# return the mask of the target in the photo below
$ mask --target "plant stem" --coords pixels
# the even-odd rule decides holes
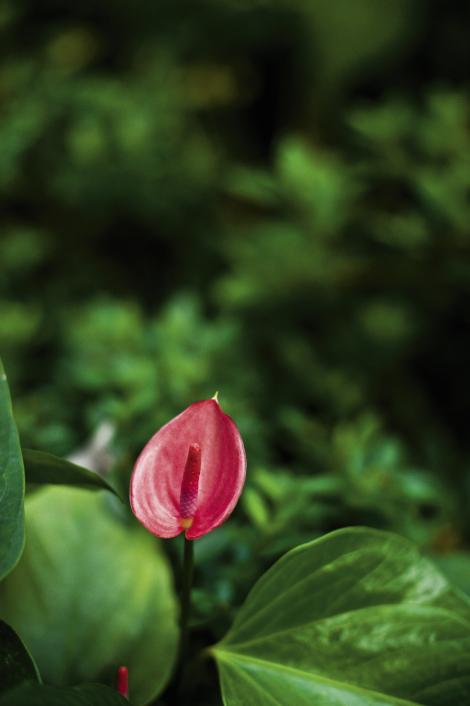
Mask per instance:
[[[194,552],[193,541],[184,538],[184,548],[183,571],[181,594],[180,633],[179,651],[178,658],[180,669],[180,676],[183,673],[187,657],[189,634],[189,624],[191,604],[191,592],[193,576]]]

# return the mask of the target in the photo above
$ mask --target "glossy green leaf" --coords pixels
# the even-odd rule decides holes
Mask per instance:
[[[4,622],[0,620],[0,693],[28,681],[39,681],[39,675],[35,664],[30,654],[18,636],[11,627]]]
[[[101,684],[89,684],[81,686],[66,688],[38,685],[26,685],[10,691],[0,697],[0,706],[129,706],[129,702],[117,693],[117,691]]]
[[[111,491],[117,495],[117,491],[98,474],[66,460],[48,453],[35,450],[23,449],[23,455],[25,470],[26,482],[38,484],[67,485],[86,488],[92,490],[100,490],[105,489]]]
[[[470,702],[470,604],[466,597],[451,588],[444,577],[407,541],[395,535],[368,529],[355,528],[340,530],[290,551],[269,570],[253,588],[228,634],[212,651],[218,663],[225,705],[276,706],[379,706],[417,703],[432,706],[451,706]]]
[[[24,546],[24,473],[23,464],[16,425],[13,416],[7,378],[0,359],[0,580],[11,571],[20,557]]]
[[[135,523],[126,526],[111,509],[117,507],[109,494],[62,487],[42,489],[26,499],[27,542],[24,554],[16,569],[0,587],[0,615],[9,622],[29,646],[45,682],[58,686],[96,680],[113,686],[119,664],[129,667],[130,690],[134,704],[147,703],[164,687],[173,665],[177,638],[176,609],[168,566],[153,537]]]

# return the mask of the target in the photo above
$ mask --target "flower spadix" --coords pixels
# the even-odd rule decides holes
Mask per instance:
[[[137,459],[130,483],[130,501],[133,512],[141,523],[155,535],[166,538],[174,537],[184,531],[187,539],[195,539],[211,531],[223,523],[233,511],[243,487],[246,470],[246,458],[242,440],[234,421],[222,411],[216,397],[208,400],[194,403],[154,434]]]

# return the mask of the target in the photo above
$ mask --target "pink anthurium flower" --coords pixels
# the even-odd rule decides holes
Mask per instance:
[[[216,396],[211,399],[194,403],[158,431],[149,441],[138,458],[131,478],[130,491],[130,501],[133,512],[141,523],[153,534],[166,538],[174,537],[184,531],[187,539],[196,539],[208,533],[223,523],[233,511],[244,485],[246,469],[246,460],[243,442],[236,426],[232,419],[222,411]]]

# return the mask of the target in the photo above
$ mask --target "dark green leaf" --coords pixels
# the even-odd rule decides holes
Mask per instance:
[[[26,479],[27,483],[42,484],[65,485],[83,487],[92,490],[99,490],[106,489],[118,495],[117,491],[98,474],[66,460],[48,453],[40,451],[27,449],[23,449],[23,455]]]
[[[114,685],[118,666],[125,665],[129,668],[130,691],[135,704],[147,703],[162,689],[168,678],[173,665],[177,635],[175,603],[168,566],[153,537],[138,525],[126,526],[110,510],[110,495],[65,487],[51,487],[40,490],[26,499],[27,542],[24,554],[16,569],[0,587],[0,613],[24,638],[37,662],[44,681],[58,686],[93,681]]]
[[[62,688],[40,685],[26,685],[12,690],[0,697],[0,706],[129,706],[129,702],[125,699],[115,690],[100,684],[87,684],[82,686],[66,688]]]
[[[468,595],[470,595],[470,552],[461,551],[445,554],[436,554],[432,556],[432,560],[442,572],[455,586],[459,588]]]
[[[39,674],[31,656],[21,640],[11,627],[4,622],[0,620],[0,693],[28,681],[39,681]]]
[[[228,634],[212,651],[219,665],[225,704],[231,706],[238,704],[285,706],[381,706],[411,702],[436,706],[452,706],[470,702],[470,603],[463,595],[453,590],[442,575],[407,541],[395,535],[361,528],[341,530],[290,551],[265,574],[252,590]]]
[[[7,378],[0,359],[0,580],[11,571],[20,557],[24,546],[24,470],[17,430],[13,416]]]

